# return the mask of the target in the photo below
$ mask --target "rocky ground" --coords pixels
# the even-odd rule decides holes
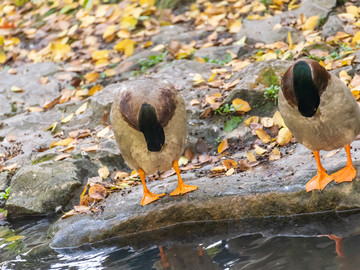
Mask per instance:
[[[0,72],[0,160],[1,164],[0,192],[10,187],[10,197],[1,201],[0,208],[5,207],[10,218],[31,215],[48,215],[70,211],[49,229],[53,247],[71,247],[115,236],[123,236],[144,231],[154,230],[175,224],[212,220],[221,220],[298,214],[358,208],[360,204],[357,194],[360,187],[358,180],[340,185],[331,184],[322,192],[305,193],[304,184],[315,174],[316,165],[311,153],[293,138],[280,135],[279,130],[285,130],[273,101],[264,97],[267,88],[278,85],[282,75],[293,60],[302,57],[317,57],[332,72],[344,80],[356,96],[360,57],[358,46],[352,46],[360,23],[357,16],[342,16],[351,2],[344,5],[335,1],[304,0],[298,8],[282,12],[261,20],[245,20],[236,32],[229,34],[192,26],[188,21],[158,28],[160,32],[151,36],[152,48],[160,45],[159,50],[139,49],[116,65],[115,75],[101,77],[103,89],[95,89],[93,94],[74,94],[74,87],[79,87],[79,68],[66,61],[19,64],[15,62]],[[125,164],[117,147],[109,123],[108,117],[114,94],[122,81],[138,76],[149,76],[170,80],[185,99],[188,117],[188,141],[182,168],[184,182],[198,186],[198,191],[178,197],[167,197],[141,208],[142,188],[136,175],[123,180],[116,177],[118,172],[132,172]],[[229,43],[199,48],[183,59],[176,60],[176,54],[170,55],[176,46],[195,42],[206,43],[213,39],[220,40],[220,35],[233,40]],[[160,175],[149,176],[150,191],[170,193],[176,187],[177,179],[173,172],[166,172]],[[92,185],[96,184],[106,188],[102,198],[79,206],[79,197],[89,178]],[[332,172],[342,168],[346,162],[345,150],[322,153],[324,167]],[[299,16],[323,18],[323,22],[312,29],[298,28],[295,23]],[[231,105],[236,98],[246,101],[252,110],[240,110],[234,114],[220,109],[225,104]],[[360,141],[351,144],[355,167],[360,168]],[[230,132],[224,126],[236,115],[242,117],[242,122],[232,126]],[[158,59],[166,57],[153,66],[144,69],[143,59]],[[324,58],[336,52],[339,58]],[[347,50],[338,49],[344,44],[350,44]],[[331,42],[336,37],[344,43]],[[275,50],[284,50],[277,56]]]

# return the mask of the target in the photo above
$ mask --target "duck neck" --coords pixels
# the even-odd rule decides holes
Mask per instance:
[[[300,61],[294,65],[293,70],[293,85],[295,93],[296,98],[298,103],[298,109],[301,114],[306,117],[312,117],[316,112],[319,106],[320,102],[320,98],[319,91],[315,85],[313,81],[311,69],[308,63],[304,61]]]
[[[144,135],[147,145],[148,150],[152,152],[156,152],[160,151],[165,141],[165,135],[163,129],[158,120],[156,112],[154,107],[149,104],[144,103],[141,108],[139,114],[138,121],[140,130]]]

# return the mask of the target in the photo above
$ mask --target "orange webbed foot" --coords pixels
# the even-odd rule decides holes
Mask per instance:
[[[170,192],[170,196],[176,196],[187,193],[193,191],[197,190],[197,186],[191,185],[187,185],[183,183],[179,183],[181,184],[178,184],[177,188],[171,193]]]
[[[356,172],[355,168],[351,165],[347,165],[347,166],[340,170],[332,174],[331,175],[337,184],[348,181],[348,182],[352,181],[355,177],[356,176]]]
[[[317,175],[308,182],[305,187],[307,192],[317,189],[318,190],[322,190],[333,180],[332,176],[329,175],[325,172],[327,171],[318,171]]]
[[[148,192],[144,192],[143,199],[142,197],[141,205],[144,206],[152,202],[157,200],[166,195],[165,193],[160,194],[156,194],[149,191]]]

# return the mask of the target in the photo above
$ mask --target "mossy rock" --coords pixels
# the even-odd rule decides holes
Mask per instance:
[[[256,83],[260,83],[264,85],[266,87],[271,87],[271,85],[280,85],[280,81],[277,75],[274,70],[270,67],[271,68],[266,68],[260,71],[260,73],[257,79],[256,78]]]

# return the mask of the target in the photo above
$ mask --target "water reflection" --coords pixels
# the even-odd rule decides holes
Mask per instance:
[[[85,246],[74,249],[64,249],[52,250],[48,245],[50,240],[46,236],[46,231],[53,220],[40,219],[21,224],[0,226],[0,265],[2,269],[135,269],[178,270],[204,269],[208,270],[217,269],[244,269],[248,270],[263,269],[330,269],[338,269],[351,270],[360,269],[360,213],[333,213],[320,215],[311,215],[288,218],[255,219],[212,223],[202,223],[169,227],[160,231],[151,232],[114,239],[100,244]],[[4,241],[19,234],[24,238],[12,241]]]

